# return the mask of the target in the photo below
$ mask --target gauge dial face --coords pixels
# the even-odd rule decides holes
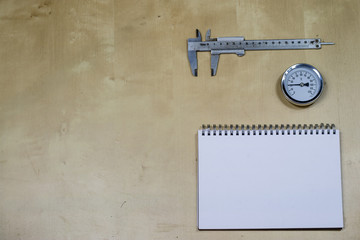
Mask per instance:
[[[296,105],[302,106],[306,106],[311,104],[321,95],[323,88],[323,79],[319,71],[312,66],[307,64],[295,64],[285,71],[282,78],[281,85],[282,90],[287,100]]]

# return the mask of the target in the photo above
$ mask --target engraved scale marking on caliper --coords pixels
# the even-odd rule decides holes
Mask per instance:
[[[275,50],[290,50],[313,49],[321,49],[323,45],[332,45],[335,43],[327,42],[321,42],[321,39],[317,38],[297,39],[277,39],[255,40],[245,40],[244,37],[226,37],[210,38],[211,30],[209,29],[206,34],[205,41],[202,41],[202,37],[200,31],[196,28],[196,38],[188,38],[188,57],[192,73],[194,76],[198,76],[198,69],[197,52],[202,52],[209,51],[211,54],[211,77],[216,75],[220,54],[235,54],[239,56],[244,56],[246,51]]]

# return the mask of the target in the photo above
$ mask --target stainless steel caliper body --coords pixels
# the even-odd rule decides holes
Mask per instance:
[[[211,30],[207,30],[205,41],[202,41],[201,32],[197,28],[196,33],[197,38],[188,38],[188,57],[193,75],[197,76],[198,65],[197,60],[197,52],[211,51],[211,76],[215,76],[216,74],[220,54],[235,54],[239,56],[245,56],[245,51],[256,50],[283,50],[306,49],[321,49],[322,45],[331,45],[335,43],[321,42],[321,39],[317,38],[303,39],[281,39],[259,40],[245,40],[244,37],[228,37],[210,38]]]

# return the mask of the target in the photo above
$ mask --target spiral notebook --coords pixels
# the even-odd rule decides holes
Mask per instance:
[[[210,229],[302,229],[343,228],[343,220],[341,174],[340,147],[339,132],[334,125],[322,125],[315,125],[245,126],[204,126],[198,133],[198,226],[199,230]]]

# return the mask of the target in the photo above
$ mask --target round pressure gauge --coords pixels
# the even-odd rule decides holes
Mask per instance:
[[[288,68],[284,73],[282,77],[281,84],[281,88],[284,95],[286,99],[290,102],[295,105],[302,106],[306,106],[311,104],[315,102],[320,96],[323,90],[324,83],[323,79],[319,71],[314,67],[308,64],[296,64]]]

